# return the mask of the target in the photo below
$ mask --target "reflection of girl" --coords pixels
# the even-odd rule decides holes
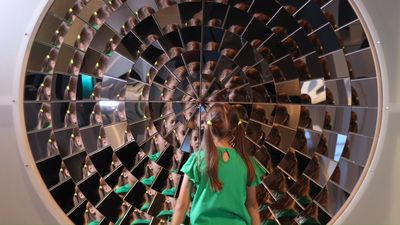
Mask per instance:
[[[42,83],[41,83],[39,88],[38,88],[36,100],[38,101],[43,100],[50,100],[51,96],[51,92],[52,76],[48,75],[46,76],[45,76]]]
[[[198,150],[199,149],[200,141],[199,142],[200,136],[199,129],[193,129],[191,134],[190,143],[190,148],[192,153]]]
[[[36,128],[37,129],[39,130],[40,129],[50,128],[52,126],[51,123],[51,119],[52,119],[51,115],[51,111],[50,104],[48,103],[42,103],[37,116],[38,120],[38,122]]]
[[[45,58],[42,63],[41,70],[41,72],[52,73],[54,70],[56,63],[57,58],[59,51],[57,48],[52,48],[49,53]]]
[[[79,186],[75,186],[75,190],[73,198],[74,206],[76,206],[80,204],[80,203],[84,201],[85,197],[83,193],[82,193],[78,187]]]
[[[114,111],[113,117],[113,121],[114,123],[126,121],[126,120],[125,103],[120,103]]]
[[[47,144],[47,156],[50,156],[55,155],[59,153],[58,147],[55,136],[54,132],[52,131],[50,134]]]
[[[59,181],[61,182],[70,178],[71,177],[69,172],[64,163],[63,161],[61,164],[61,166],[59,172]]]
[[[175,131],[174,129],[174,133],[181,147],[182,145],[183,144],[186,132],[186,126],[180,122],[178,122],[178,126],[177,124]]]
[[[83,166],[82,170],[83,178],[87,178],[88,177],[96,172],[96,169],[89,156],[87,155],[85,158],[85,164]]]
[[[101,112],[101,108],[99,104],[100,103],[96,103],[90,116],[90,124],[91,126],[96,125],[103,124],[103,120]]]
[[[72,102],[69,105],[69,106],[64,118],[64,126],[65,128],[70,127],[77,127],[78,125],[78,121],[76,111],[76,103]]]
[[[110,193],[112,190],[110,186],[106,183],[103,177],[101,177],[99,183],[100,183],[99,187],[98,192],[100,199],[104,199],[108,193]]]
[[[137,14],[137,15],[140,20],[142,20],[154,13],[155,11],[152,7],[146,6],[141,7],[138,11]]]
[[[104,6],[100,8],[100,9],[93,13],[89,20],[89,24],[96,30],[98,30],[100,27],[110,15],[111,11],[105,4]]]
[[[76,40],[75,43],[75,47],[80,50],[82,51],[86,51],[95,34],[95,31],[88,26],[86,24],[82,30],[80,34],[78,35]]]
[[[106,136],[106,134],[103,126],[101,126],[99,131],[99,135],[97,141],[97,149],[101,149],[106,147],[109,146],[109,142]]]
[[[64,100],[76,100],[76,92],[78,80],[78,78],[74,76],[71,76],[68,84],[64,92]]]
[[[78,128],[74,128],[72,133],[70,137],[70,147],[69,154],[73,154],[77,152],[83,151],[84,149],[84,147],[82,139],[80,135],[79,130]]]
[[[62,22],[56,31],[55,31],[51,41],[51,43],[57,47],[60,47],[64,40],[65,35],[68,33],[69,29],[70,28],[66,22]]]
[[[121,35],[125,35],[133,29],[136,25],[138,23],[135,17],[133,16],[132,16],[122,25],[121,30]]]
[[[128,143],[134,140],[134,137],[131,131],[127,128],[124,132],[124,143]]]
[[[97,101],[101,99],[101,94],[102,86],[101,82],[97,82],[94,87],[93,92],[90,97],[91,100],[95,100]]]
[[[80,51],[75,51],[74,55],[72,60],[70,61],[69,66],[67,70],[67,73],[69,73],[73,75],[78,76],[80,72],[80,68],[82,64],[84,56],[84,53]]]
[[[192,154],[181,170],[185,173],[179,196],[172,221],[173,225],[180,224],[184,221],[185,215],[190,203],[190,197],[194,184],[197,190],[193,200],[190,219],[192,224],[233,224],[237,223],[250,224],[260,224],[260,217],[258,211],[258,205],[256,199],[256,186],[261,183],[260,177],[265,173],[262,168],[245,152],[244,145],[244,129],[237,112],[227,104],[215,104],[209,110],[207,114],[207,125],[202,144],[202,150]],[[235,138],[235,150],[229,143],[233,135]],[[236,193],[235,198],[232,198],[232,193]]]
[[[102,221],[103,217],[97,209],[89,202],[88,201],[86,208],[86,210],[84,216],[85,224],[88,225],[98,225]]]

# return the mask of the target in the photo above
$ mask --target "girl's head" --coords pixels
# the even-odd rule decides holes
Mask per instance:
[[[237,109],[238,108],[232,107],[228,104],[220,104],[216,103],[208,110],[206,118],[207,124],[203,137],[202,143],[202,147],[206,152],[207,173],[210,178],[212,189],[216,191],[220,191],[223,185],[218,178],[218,156],[219,156],[215,142],[225,140],[229,142],[233,139],[234,147],[245,163],[248,170],[248,182],[250,182],[254,179],[255,171],[249,156],[244,147],[245,141],[245,137],[244,128]]]

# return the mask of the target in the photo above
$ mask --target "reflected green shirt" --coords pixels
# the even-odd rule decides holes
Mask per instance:
[[[223,183],[223,189],[219,192],[212,191],[210,181],[206,173],[205,151],[200,150],[192,154],[182,168],[181,171],[187,175],[196,187],[196,192],[194,197],[190,214],[190,221],[192,225],[201,224],[201,225],[212,224],[217,224],[221,225],[226,224],[232,225],[241,224],[251,224],[251,218],[245,204],[247,196],[247,186],[256,186],[261,183],[260,177],[266,172],[253,158],[253,163],[256,174],[255,179],[250,183],[247,182],[247,167],[242,159],[235,149],[227,148],[218,148],[219,155],[218,179]],[[229,153],[230,159],[226,162],[222,161],[222,156],[225,151]]]

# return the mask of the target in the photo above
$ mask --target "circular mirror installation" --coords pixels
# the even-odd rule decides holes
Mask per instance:
[[[200,148],[207,110],[215,103],[228,103],[238,108],[246,129],[247,149],[267,171],[257,189],[257,197],[262,224],[327,224],[337,214],[353,191],[366,165],[370,154],[378,120],[378,84],[372,52],[360,21],[347,0],[221,0],[217,1],[129,0],[55,0],[40,25],[31,48],[25,77],[24,106],[26,130],[32,154],[44,182],[60,207],[74,224],[166,224],[171,218],[183,175],[179,170],[193,152]]]

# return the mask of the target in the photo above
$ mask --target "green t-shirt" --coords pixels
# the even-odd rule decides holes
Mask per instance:
[[[252,158],[256,174],[255,179],[250,183],[247,182],[247,168],[244,162],[236,150],[229,148],[218,148],[219,154],[218,177],[223,185],[222,191],[218,192],[212,191],[210,181],[206,173],[205,151],[200,150],[192,154],[182,168],[181,171],[187,175],[196,187],[196,192],[194,197],[190,214],[190,221],[192,225],[200,224],[202,225],[213,224],[217,224],[221,225],[226,224],[232,225],[247,224],[251,224],[251,218],[245,204],[247,196],[247,186],[256,186],[261,183],[260,177],[267,172]],[[221,159],[225,150],[230,155],[229,160],[226,162]]]

